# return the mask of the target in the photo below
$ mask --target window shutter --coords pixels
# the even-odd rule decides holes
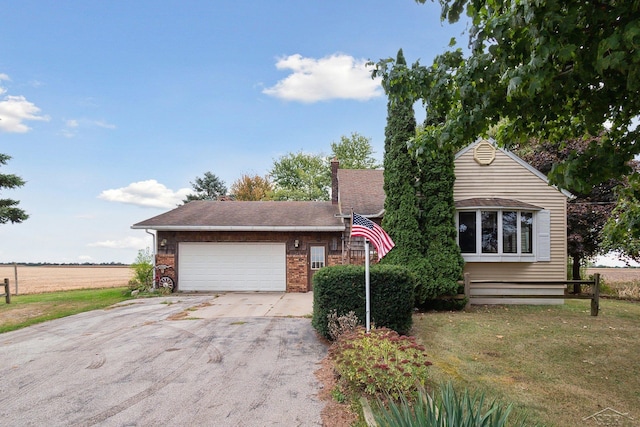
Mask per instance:
[[[546,210],[542,210],[536,213],[537,223],[537,261],[551,261],[550,216],[550,211]]]

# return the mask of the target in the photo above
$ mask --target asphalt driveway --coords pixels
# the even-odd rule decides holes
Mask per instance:
[[[318,340],[308,317],[282,317],[274,315],[286,301],[281,298],[267,311],[267,315],[235,317],[230,307],[212,296],[177,296],[163,298],[142,299],[125,302],[111,309],[89,312],[0,335],[0,425],[145,426],[149,425],[198,426],[321,426],[320,413],[323,405],[316,396],[320,386],[314,375],[320,360],[326,355],[326,347]],[[261,306],[265,304],[249,298],[237,304]]]

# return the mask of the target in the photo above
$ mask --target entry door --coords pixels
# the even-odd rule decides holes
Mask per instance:
[[[308,290],[313,290],[313,284],[312,279],[315,272],[322,268],[326,265],[326,245],[309,245],[309,259]]]

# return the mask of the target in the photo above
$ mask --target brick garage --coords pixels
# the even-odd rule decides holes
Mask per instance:
[[[240,242],[249,244],[254,243],[283,243],[285,247],[286,263],[286,292],[306,292],[311,290],[311,277],[310,252],[311,246],[323,246],[325,250],[325,265],[334,265],[342,263],[342,232],[273,232],[263,231],[259,232],[225,231],[214,232],[200,231],[158,231],[157,239],[159,243],[157,262],[173,266],[171,272],[175,272],[175,279],[179,291],[180,263],[179,244],[187,242],[200,243],[236,243]]]
[[[156,231],[157,263],[171,265],[174,269],[169,269],[176,284],[175,290],[285,290],[289,292],[306,292],[312,290],[312,276],[320,267],[348,263],[363,263],[365,256],[361,239],[348,238],[351,210],[365,215],[379,222],[383,211],[381,203],[384,199],[381,171],[367,170],[356,171],[340,170],[335,160],[332,164],[332,201],[193,201],[165,213],[136,224],[132,228]],[[260,281],[262,271],[266,275],[262,288]],[[272,254],[261,255],[261,249]],[[232,254],[226,253],[227,247]]]

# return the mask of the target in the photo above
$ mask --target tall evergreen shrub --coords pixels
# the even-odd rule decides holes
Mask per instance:
[[[424,155],[419,163],[407,144],[416,137],[416,123],[414,115],[412,100],[389,96],[397,101],[386,104],[388,113],[385,134],[384,172],[385,210],[382,226],[394,240],[396,247],[382,259],[384,264],[396,264],[408,267],[416,277],[416,304],[423,304],[426,300],[457,292],[457,280],[461,278],[463,262],[456,240],[455,209],[453,198],[454,168],[454,151],[431,145],[431,156]],[[393,95],[393,89],[389,82],[393,80],[395,75],[406,72],[407,66],[402,50],[400,50],[393,68],[382,83],[388,95]]]
[[[440,147],[433,141],[424,141],[426,135],[422,134],[423,141],[431,147],[431,155],[424,156],[420,163],[419,188],[420,225],[421,233],[424,244],[424,255],[429,261],[429,274],[428,285],[417,289],[416,300],[422,303],[429,299],[433,299],[439,296],[457,293],[458,286],[457,281],[462,278],[464,263],[457,241],[457,232],[455,222],[455,207],[453,191],[455,181],[454,160],[454,151],[449,147]]]
[[[410,100],[394,103],[388,102],[387,107],[388,115],[385,130],[384,176],[385,206],[385,214],[382,222],[382,226],[394,240],[396,247],[384,257],[385,264],[397,264],[406,265],[421,253],[420,233],[418,221],[418,209],[416,195],[415,177],[418,171],[416,159],[408,152],[407,142],[415,136],[416,127],[413,106]],[[406,62],[401,48],[397,55],[395,70],[406,68]],[[384,87],[389,90],[388,86]]]

